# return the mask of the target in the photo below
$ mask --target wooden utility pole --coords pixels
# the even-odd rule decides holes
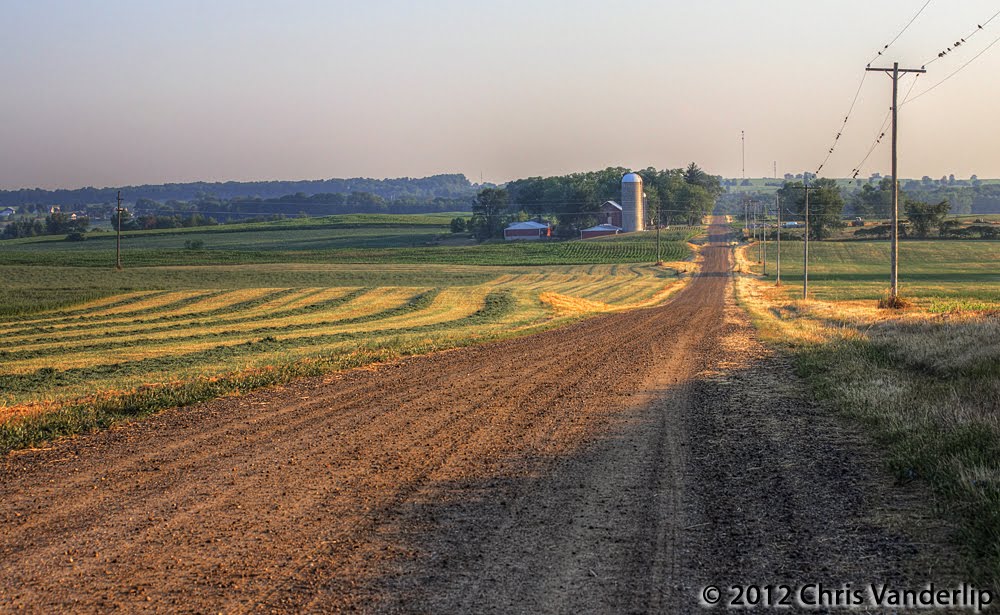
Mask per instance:
[[[762,215],[762,234],[761,236],[762,242],[763,275],[767,277],[767,213],[765,204],[763,202],[760,204]]]
[[[661,217],[661,213],[660,209],[661,205],[657,205],[657,210],[656,238],[656,260],[657,266],[661,262],[660,235]]]
[[[803,254],[803,299],[808,299],[808,273],[809,251],[809,235],[810,229],[809,206],[809,191],[817,189],[808,185],[808,178],[806,178],[804,183],[805,197],[804,209],[805,219],[804,247]]]
[[[781,253],[780,243],[781,229],[781,211],[780,198],[778,194],[775,195],[775,200],[777,216],[777,241],[776,264],[776,287],[781,285],[780,275]]]
[[[889,75],[892,80],[892,149],[891,160],[893,183],[893,188],[890,235],[891,239],[890,256],[890,303],[894,303],[898,296],[898,216],[899,182],[897,159],[898,113],[898,82],[900,74],[913,73],[925,73],[926,69],[900,69],[898,62],[894,62],[892,68],[877,68],[867,67],[865,71],[875,71],[884,72]]]
[[[803,259],[803,299],[808,299],[808,263],[809,241],[809,232],[810,228],[809,219],[809,192],[810,188],[807,183],[805,186],[805,203],[804,207],[805,219],[804,246]]]
[[[749,234],[749,216],[748,205],[747,200],[745,195],[743,196],[744,214],[744,229],[745,233]]]
[[[766,276],[766,254],[764,251],[764,244],[766,240],[764,222],[765,212],[761,203],[758,202],[757,205],[759,214],[757,224],[760,242],[759,251],[759,259],[762,263],[764,267],[764,273]]]
[[[115,270],[123,270],[121,262],[121,243],[120,241],[121,237],[122,215],[123,211],[122,204],[121,191],[118,191],[117,196],[117,224],[116,247],[116,261]]]

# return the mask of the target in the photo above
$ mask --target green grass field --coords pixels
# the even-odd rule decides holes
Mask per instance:
[[[946,309],[948,305],[977,304],[1000,304],[1000,241],[929,240],[925,241],[903,241],[900,245],[899,277],[901,294],[922,306],[932,309]],[[889,283],[889,243],[885,241],[825,241],[810,243],[810,293],[813,298],[830,301],[878,299],[886,293]],[[794,298],[801,289],[803,274],[803,242],[782,242],[782,282],[787,286],[786,295]],[[768,272],[771,279],[775,277],[776,254],[774,242],[768,242]],[[755,264],[754,273],[760,273],[762,268]],[[747,256],[757,255],[755,247]]]
[[[536,331],[594,313],[660,302],[679,280],[674,269],[656,266],[653,234],[629,235],[584,241],[456,245],[441,217],[346,216],[316,220],[126,234],[125,271],[113,271],[113,234],[75,243],[46,238],[0,242],[0,337],[0,451],[30,445],[51,436],[85,431],[150,411],[366,363]],[[680,260],[688,256],[687,229],[664,233],[663,260]],[[204,241],[206,250],[188,250],[182,245],[194,236]]]
[[[447,227],[454,213],[427,215],[350,215],[183,229],[137,231],[122,233],[124,272],[114,272],[115,233],[90,233],[84,242],[67,242],[60,236],[0,241],[0,275],[9,282],[0,289],[0,316],[68,305],[72,301],[93,299],[120,292],[175,288],[224,287],[228,288],[345,285],[381,286],[402,283],[421,285],[482,284],[489,276],[482,267],[507,266],[579,265],[654,262],[655,242],[652,233],[566,242],[490,242],[479,245],[464,236],[453,236]],[[700,228],[663,231],[662,258],[668,261],[683,259],[689,253],[684,241]],[[384,265],[419,265],[400,275]],[[201,242],[196,250],[184,247],[192,241]]]
[[[652,233],[602,238],[587,241],[507,242],[489,242],[481,244],[454,236],[448,230],[449,213],[431,216],[395,216],[357,215],[202,228],[127,232],[122,235],[123,262],[126,266],[221,265],[276,263],[303,263],[503,265],[589,264],[655,261],[655,245]],[[115,233],[89,233],[86,242],[67,242],[61,237],[42,237],[0,241],[0,264],[63,267],[107,267],[115,263]],[[678,260],[688,253],[683,241],[699,229],[680,228],[662,233],[664,260]],[[185,248],[186,242],[201,241],[197,249]]]

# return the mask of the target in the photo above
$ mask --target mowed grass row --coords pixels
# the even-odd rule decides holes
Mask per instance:
[[[80,416],[102,406],[119,404],[117,414],[146,411],[119,407],[123,400],[144,394],[143,408],[164,407],[177,401],[178,390],[218,390],[206,383],[225,381],[243,391],[248,373],[267,382],[368,361],[360,356],[373,351],[378,359],[500,338],[548,327],[596,311],[627,308],[653,300],[678,280],[672,270],[651,265],[596,265],[585,267],[551,267],[496,270],[493,279],[474,285],[352,287],[258,288],[135,291],[46,312],[5,319],[2,332],[5,343],[0,353],[0,447],[8,448],[84,425],[97,426],[98,420],[79,422]],[[556,310],[542,298],[550,293],[587,300],[577,310]],[[39,428],[44,416],[62,417],[67,411],[76,418],[62,427]],[[158,403],[150,391],[161,391]]]
[[[161,294],[175,290],[209,290],[220,293],[239,289],[280,288],[378,287],[399,285],[422,286],[471,286],[484,284],[505,270],[489,267],[445,265],[411,265],[391,264],[374,267],[366,265],[318,263],[277,263],[250,265],[174,265],[151,268],[136,267],[117,272],[107,268],[34,265],[5,265],[0,254],[0,277],[5,281],[0,287],[0,331],[15,319],[20,322],[38,312],[57,312],[69,320],[95,312],[103,305],[126,302],[128,293],[147,292]],[[201,299],[193,296],[185,300],[196,301]]]

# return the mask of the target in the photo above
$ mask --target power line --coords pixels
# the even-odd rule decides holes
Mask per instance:
[[[894,44],[908,29],[922,13],[930,3],[932,0],[928,0],[918,11],[895,37],[886,45],[867,63],[866,68]]]
[[[868,73],[864,72],[853,99],[850,107],[843,121],[839,130],[836,134],[834,140],[821,164],[817,168],[815,174],[818,176],[823,167],[825,166],[834,152],[839,141],[848,123],[859,98]]]
[[[832,156],[847,126],[859,99],[862,90],[867,77],[867,70],[862,73],[861,79],[848,111],[839,129],[834,138],[833,142],[821,164],[816,169],[815,175],[819,176],[819,174]],[[892,40],[881,49],[875,55],[866,65],[866,69],[898,40],[909,28],[930,4],[931,0],[927,0],[923,5]]]
[[[861,171],[864,165],[872,154],[881,143],[886,134],[887,129],[892,116],[892,109],[889,109],[887,112],[875,139],[862,160],[852,171],[852,179],[856,179],[858,175]],[[907,101],[914,87],[922,74],[917,73],[906,94],[903,101],[900,105],[902,107]]]
[[[996,17],[1000,16],[1000,11],[998,11],[982,24],[978,24],[972,32],[941,51],[935,57],[924,63],[923,68],[932,63],[946,56],[959,47],[964,45],[993,21]]]
[[[919,94],[907,102],[912,102],[920,98],[938,87],[952,78],[994,46],[1000,41],[1000,35],[985,48],[964,64],[941,80]]]

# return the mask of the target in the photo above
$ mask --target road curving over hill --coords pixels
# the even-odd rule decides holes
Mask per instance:
[[[606,315],[532,336],[418,357],[166,412],[132,425],[5,457],[0,471],[0,612],[316,612],[349,611],[471,613],[496,612],[697,612],[700,588],[707,583],[916,582],[913,571],[947,574],[949,569],[927,569],[928,535],[913,535],[920,509],[879,476],[878,461],[858,433],[810,404],[785,361],[762,348],[730,295],[730,253],[723,225],[716,225],[702,253],[702,271],[666,305]]]

